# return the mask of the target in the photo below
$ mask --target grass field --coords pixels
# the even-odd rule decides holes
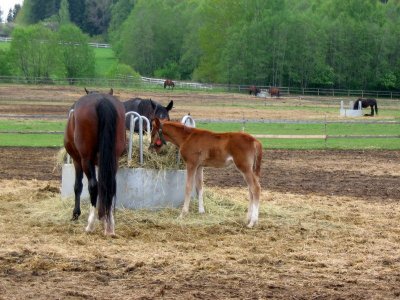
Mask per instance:
[[[382,135],[399,135],[400,129],[400,124],[349,124],[343,123],[323,124],[291,124],[237,123],[206,123],[198,122],[197,127],[218,132],[237,131],[243,131],[253,134],[294,135],[353,135],[364,136],[373,135],[377,136]],[[66,121],[23,120],[0,120],[0,146],[20,146],[43,147],[61,147],[63,143],[63,133]],[[306,139],[293,139],[261,138],[264,148],[271,149],[384,149],[400,149],[400,138],[350,138]],[[17,132],[22,132],[25,134],[15,133]],[[55,134],[50,134],[46,132],[52,132]]]

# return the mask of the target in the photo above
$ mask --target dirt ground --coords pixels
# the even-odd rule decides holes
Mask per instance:
[[[46,148],[0,147],[0,299],[398,299],[400,295],[400,151],[302,151],[264,150],[261,183],[263,190],[259,225],[253,230],[246,229],[243,220],[245,214],[247,191],[242,178],[234,168],[205,170],[206,216],[198,215],[192,206],[190,219],[178,220],[179,211],[147,212],[116,211],[116,239],[104,237],[100,228],[90,235],[84,233],[87,216],[87,206],[78,222],[70,222],[72,203],[59,200],[60,170],[55,167],[58,148]],[[72,102],[81,94],[80,88],[59,88],[0,86],[0,117],[63,118]],[[206,117],[241,118],[244,114],[258,118],[272,118],[267,112],[260,112],[248,107],[243,114],[243,109],[223,107],[207,111],[201,103],[225,103],[231,95],[189,95],[145,92],[142,97],[154,97],[162,102],[172,98],[178,103],[191,96],[196,104],[178,106],[175,110],[176,116],[190,109],[192,113]],[[120,91],[120,97],[128,98],[129,91]],[[232,95],[244,101],[248,99],[247,95]]]

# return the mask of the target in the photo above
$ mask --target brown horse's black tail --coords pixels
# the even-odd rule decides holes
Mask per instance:
[[[117,112],[113,104],[108,99],[104,98],[99,101],[99,102],[96,108],[98,117],[98,143],[99,147],[98,151],[99,153],[98,164],[99,168],[98,173],[98,189],[99,193],[98,202],[98,216],[100,220],[105,216],[107,220],[109,218],[112,207],[113,198],[116,192],[116,181],[115,177],[117,169],[116,150],[115,142],[116,140]]]
[[[374,106],[375,108],[375,112],[377,116],[378,114],[378,107],[376,102]]]

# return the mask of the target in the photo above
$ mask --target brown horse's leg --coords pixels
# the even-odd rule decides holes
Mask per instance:
[[[75,174],[74,195],[75,193],[75,205],[73,211],[72,220],[78,220],[79,217],[81,213],[80,204],[80,199],[83,187],[82,181],[83,177],[83,172],[80,164],[74,161],[75,173]]]
[[[196,175],[197,166],[192,165],[188,163],[187,164],[187,176],[185,190],[185,196],[184,203],[180,217],[181,218],[188,214],[189,210],[190,200],[193,186],[193,182]]]
[[[198,197],[198,210],[201,214],[205,213],[203,198],[203,167],[201,166],[200,165],[197,169],[195,179],[195,184],[196,190]]]
[[[83,164],[83,168],[88,180],[88,186],[90,197],[91,204],[90,211],[88,219],[88,224],[86,228],[86,232],[92,232],[94,231],[96,216],[96,206],[98,194],[98,187],[95,170],[95,166],[93,162],[89,160],[86,160]]]

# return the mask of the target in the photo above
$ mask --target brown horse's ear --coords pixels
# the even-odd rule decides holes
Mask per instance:
[[[166,108],[168,112],[169,111],[173,108],[173,100],[171,100],[169,104],[168,104]]]
[[[85,88],[84,87],[86,94],[89,94],[89,91]]]
[[[151,105],[154,113],[154,111],[155,111],[157,107],[156,103],[153,102],[151,98],[150,101]]]
[[[110,88],[109,95],[113,95],[113,90],[114,89]]]

